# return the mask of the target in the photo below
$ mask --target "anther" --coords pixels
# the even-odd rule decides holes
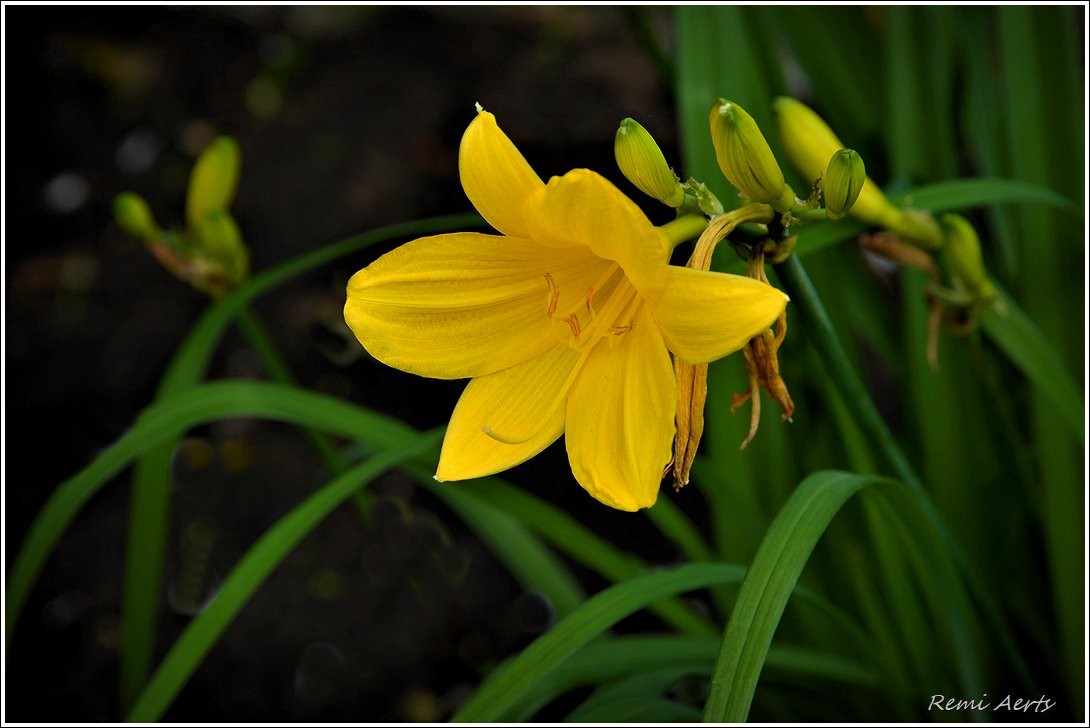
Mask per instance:
[[[628,332],[633,328],[633,324],[631,323],[625,325],[618,325],[612,326],[608,329],[611,334],[619,336]]]
[[[586,309],[593,320],[594,314],[593,303],[594,291],[593,287],[587,290],[585,301]]]
[[[546,272],[544,274],[548,288],[549,296],[549,301],[547,309],[547,316],[551,318],[555,312],[559,301],[559,292],[556,287],[555,283],[550,273]]]
[[[579,320],[576,314],[570,314],[565,320],[571,330],[573,336],[577,341],[581,332],[581,328]]]

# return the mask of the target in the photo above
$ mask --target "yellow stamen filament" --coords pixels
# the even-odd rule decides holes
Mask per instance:
[[[581,326],[578,318],[576,314],[570,314],[565,320],[571,330],[573,338],[578,341],[581,331]]]
[[[613,263],[602,275],[596,285],[588,289],[581,306],[560,319],[566,324],[572,338],[564,343],[580,352],[579,358],[545,414],[540,420],[537,428],[529,432],[499,432],[488,423],[482,423],[482,433],[497,442],[508,445],[519,445],[530,441],[539,435],[542,429],[564,403],[575,376],[595,346],[605,334],[612,334],[610,345],[616,345],[619,336],[631,330],[644,301],[634,287],[630,284],[619,266]],[[559,308],[559,287],[550,273],[544,273],[549,295],[548,315],[552,319]],[[600,301],[604,297],[605,302],[597,312],[594,307],[596,296]],[[585,311],[591,320],[585,324],[579,317]]]
[[[611,318],[615,321],[628,320],[627,324],[611,326],[606,330],[614,336],[610,340],[610,346],[616,346],[619,340],[619,337],[632,329],[637,315],[643,303],[643,299],[639,296],[633,288],[629,294],[621,299],[625,302],[616,315]]]
[[[549,296],[549,300],[547,308],[547,315],[550,319],[554,315],[559,301],[559,291],[558,291],[554,280],[550,273],[546,272],[544,274],[548,288]]]
[[[550,319],[558,319],[566,325],[566,329],[562,326],[556,333],[559,339],[573,348],[580,349],[591,346],[608,333],[617,336],[631,330],[631,319],[624,314],[634,301],[641,300],[637,292],[631,285],[619,265],[613,263],[608,265],[592,286],[588,288],[577,309],[572,306],[572,301],[563,306],[560,300],[560,286],[550,272],[544,274],[548,288],[549,302],[547,314]]]

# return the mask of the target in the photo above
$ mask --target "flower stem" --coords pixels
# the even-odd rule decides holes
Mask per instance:
[[[687,214],[680,217],[659,227],[667,236],[674,247],[684,242],[698,237],[708,225],[708,221],[703,215]]]
[[[875,406],[872,399],[848,359],[819,296],[797,256],[793,255],[774,267],[785,290],[796,307],[808,339],[818,352],[830,375],[844,396],[847,405],[872,446],[895,475],[914,490],[923,491],[921,482]]]
[[[986,626],[996,635],[1007,658],[1019,674],[1032,681],[1031,674],[1020,654],[1012,633],[991,587],[967,559],[948,528],[930,496],[879,414],[871,398],[850,363],[819,297],[796,254],[773,266],[785,290],[795,305],[808,339],[818,352],[835,384],[839,388],[850,411],[873,448],[878,451],[886,466],[916,494],[924,514],[942,541],[984,614]]]
[[[255,350],[273,381],[294,386],[298,384],[260,320],[249,306],[243,306],[239,311],[237,321],[238,326]],[[330,477],[335,477],[347,470],[348,465],[336,449],[332,441],[326,435],[311,428],[303,428],[306,435],[324,462]]]
[[[812,209],[805,208],[798,210],[792,210],[791,214],[800,221],[823,221],[829,219],[828,214],[825,208],[816,208]]]

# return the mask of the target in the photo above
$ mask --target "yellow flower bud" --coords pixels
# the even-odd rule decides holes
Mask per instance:
[[[712,140],[719,166],[724,175],[744,196],[753,202],[770,204],[779,211],[787,211],[794,203],[794,192],[785,183],[783,174],[774,155],[756,123],[746,111],[736,104],[720,98],[710,111],[710,124]]]
[[[680,206],[684,200],[684,191],[678,178],[669,166],[661,150],[652,137],[639,123],[630,118],[625,118],[620,124],[616,134],[614,150],[617,163],[623,175],[641,191],[667,205],[675,208]]]
[[[953,275],[977,298],[984,301],[992,301],[996,296],[994,286],[988,278],[983,262],[979,238],[973,226],[964,218],[955,214],[947,214],[941,217],[942,228],[945,235],[945,250]]]
[[[922,248],[934,250],[943,247],[944,233],[930,212],[908,208],[902,209],[895,209],[897,215],[886,222],[887,229],[895,232],[905,240]]]
[[[785,153],[808,182],[813,182],[822,176],[832,155],[845,146],[821,117],[803,103],[788,97],[779,97],[772,103]],[[891,204],[882,191],[869,177],[865,177],[862,188],[851,210],[853,215],[871,224],[888,227],[900,216],[899,210]]]
[[[186,203],[186,221],[188,226],[195,229],[208,213],[227,209],[233,200],[237,189],[241,163],[241,152],[238,142],[230,137],[222,136],[216,138],[199,156],[191,172]]]
[[[779,97],[772,103],[783,147],[792,162],[808,181],[814,181],[818,179],[826,167],[831,155],[844,147],[840,140],[822,119],[806,105],[790,97]]]
[[[126,192],[115,196],[113,207],[115,219],[120,226],[129,233],[146,241],[153,240],[160,236],[161,232],[154,218],[146,201],[140,196],[131,192]]]
[[[831,219],[837,219],[843,216],[855,203],[860,194],[866,179],[865,167],[862,159],[858,153],[850,149],[842,149],[833,154],[828,163],[822,183],[827,216]]]

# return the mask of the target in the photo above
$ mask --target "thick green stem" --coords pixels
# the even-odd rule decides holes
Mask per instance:
[[[878,412],[869,394],[851,365],[818,294],[796,254],[774,267],[800,318],[807,338],[818,353],[835,385],[839,388],[847,406],[884,465],[915,492],[923,511],[945,545],[972,593],[977,599],[992,630],[1003,648],[1011,665],[1028,685],[1036,683],[1019,651],[998,602],[989,586],[966,560],[926,490]]]
[[[122,598],[122,641],[120,655],[120,696],[123,709],[127,709],[142,689],[153,660],[163,568],[167,547],[167,530],[170,501],[169,475],[174,442],[150,449],[135,465],[130,504],[127,563]]]
[[[240,330],[249,341],[264,364],[268,374],[273,381],[291,385],[298,384],[283,360],[260,320],[248,305],[240,310],[237,322]],[[325,434],[306,427],[305,432],[325,463],[331,477],[338,475],[348,466],[329,438]]]
[[[871,397],[853,368],[838,338],[822,302],[797,256],[793,255],[774,267],[800,318],[807,338],[817,351],[829,374],[840,390],[853,416],[857,420],[870,443],[890,472],[914,489],[923,492],[922,484],[876,408]]]
[[[792,210],[791,215],[801,221],[822,221],[831,219],[828,214],[825,208],[816,208],[812,209],[805,208],[797,210]]]
[[[686,241],[694,239],[700,235],[708,225],[708,221],[703,215],[687,214],[680,217],[659,227],[667,236],[674,247]]]
[[[297,385],[296,381],[258,317],[248,305],[240,309],[237,322],[240,329],[262,360],[271,379],[282,384]],[[330,438],[323,433],[312,428],[304,428],[304,433],[324,462],[330,477],[338,476],[347,470],[348,464],[338,451]],[[362,489],[352,495],[353,502],[365,523],[369,523],[370,512],[368,496]]]

